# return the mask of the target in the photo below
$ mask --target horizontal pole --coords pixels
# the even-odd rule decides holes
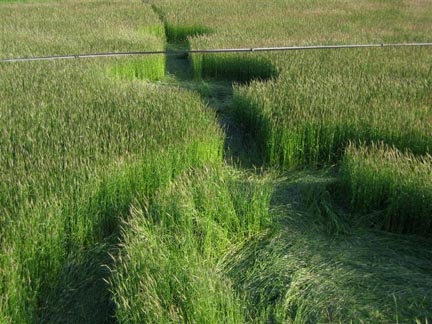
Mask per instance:
[[[143,51],[121,52],[92,53],[88,54],[76,54],[52,56],[26,57],[0,59],[0,63],[24,62],[39,61],[61,60],[72,59],[98,58],[111,57],[139,56],[152,55],[159,55],[176,56],[192,54],[231,53],[271,52],[278,51],[292,51],[315,50],[342,49],[370,48],[397,47],[427,47],[432,46],[432,43],[390,43],[388,44],[382,43],[380,44],[358,44],[336,45],[321,45],[299,46],[277,47],[265,47],[233,48],[212,49],[176,51]]]

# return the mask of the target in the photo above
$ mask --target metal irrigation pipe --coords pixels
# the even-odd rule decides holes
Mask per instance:
[[[288,51],[318,50],[337,49],[373,48],[380,47],[423,47],[432,46],[432,43],[393,43],[388,44],[382,43],[380,44],[358,44],[336,45],[321,45],[299,46],[275,47],[237,48],[208,49],[200,50],[170,51],[144,51],[122,52],[93,53],[89,54],[76,54],[52,56],[28,57],[14,58],[0,59],[0,63],[21,62],[58,60],[71,59],[97,58],[102,57],[116,57],[131,56],[154,55],[180,56],[190,54],[223,53],[234,53],[257,52]]]

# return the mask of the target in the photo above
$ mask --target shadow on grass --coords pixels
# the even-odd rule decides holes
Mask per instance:
[[[75,257],[71,257],[65,265],[56,285],[51,288],[46,299],[41,307],[39,318],[39,323],[88,323],[101,324],[116,323],[115,317],[115,306],[111,298],[110,288],[108,281],[111,274],[109,268],[113,261],[111,255],[117,254],[117,249],[114,238],[97,245],[82,255]]]

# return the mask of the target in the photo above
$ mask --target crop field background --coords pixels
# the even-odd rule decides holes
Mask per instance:
[[[0,64],[0,323],[431,323],[432,315],[432,49],[411,47],[274,53],[200,54],[178,57],[161,55]],[[0,1],[0,59],[7,58],[105,52],[147,51],[328,44],[432,42],[432,2],[424,0],[238,1],[216,0],[127,0]]]

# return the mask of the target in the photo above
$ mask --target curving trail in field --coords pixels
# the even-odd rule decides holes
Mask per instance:
[[[233,281],[233,286],[247,301],[246,317],[248,321],[265,322],[293,322],[297,323],[353,321],[385,321],[395,318],[414,319],[413,315],[421,321],[430,317],[429,306],[432,297],[428,291],[432,283],[429,271],[432,267],[430,260],[431,242],[427,238],[399,235],[369,229],[362,224],[372,221],[375,215],[364,212],[361,219],[352,221],[352,211],[346,205],[346,199],[340,186],[339,166],[317,169],[275,173],[271,180],[273,193],[268,209],[274,223],[269,226],[271,234],[265,232],[253,238],[241,248],[230,252],[226,257],[225,272]],[[254,81],[252,92],[264,88],[260,83],[265,82],[259,69],[257,75],[253,75],[254,61],[243,57],[218,61],[218,57],[206,58],[208,65],[215,65],[214,70],[202,71],[208,78],[190,72],[198,66],[186,57],[178,58],[172,57],[167,60],[167,72],[175,77],[180,86],[198,92],[209,107],[218,113],[220,124],[225,132],[225,161],[237,168],[250,171],[265,166],[262,148],[257,142],[256,133],[247,122],[243,123],[235,114],[233,98],[233,84]],[[232,68],[232,62],[243,68],[250,66],[246,76]],[[183,43],[168,45],[176,49],[189,48],[184,36]],[[165,22],[165,26],[173,30],[170,34],[175,34],[176,27]],[[239,96],[251,94],[245,86]],[[252,109],[252,103],[246,103],[244,109]],[[409,310],[409,304],[416,304],[416,310]],[[224,65],[229,72],[223,71]]]
[[[122,59],[85,65],[38,65],[1,67],[0,92],[11,102],[1,106],[2,135],[8,144],[0,147],[5,152],[0,161],[14,172],[20,169],[22,186],[12,177],[1,183],[3,209],[22,219],[0,216],[2,249],[0,256],[0,322],[93,323],[270,323],[407,322],[432,318],[432,243],[429,238],[403,232],[428,233],[427,216],[410,221],[410,214],[403,209],[405,203],[428,216],[430,161],[413,154],[401,153],[383,145],[366,148],[350,145],[341,163],[340,159],[347,138],[383,139],[404,148],[418,140],[417,154],[428,151],[427,125],[430,82],[422,65],[413,65],[376,78],[368,74],[380,59],[393,69],[392,60],[371,54],[359,69],[366,77],[354,82],[348,65],[361,54],[323,54],[291,56],[288,62],[284,56],[210,55]],[[79,2],[66,5],[97,22],[99,5],[112,14],[112,26],[103,21],[93,35],[84,35],[88,40],[67,46],[130,48],[145,46],[169,52],[212,43],[216,31],[203,24],[178,24],[175,11],[165,20],[163,9],[143,3]],[[295,19],[280,20],[276,27],[303,42],[302,29],[318,34],[322,24],[300,19],[310,4],[293,1],[261,1],[247,1],[231,4],[254,13],[264,10],[267,21],[260,27],[246,24],[248,41],[271,40],[264,25],[272,21],[268,14],[285,15],[280,9],[290,5]],[[350,35],[367,16],[372,24],[382,26],[379,10],[391,21],[399,16],[386,3],[334,2],[341,12],[328,5],[306,12],[308,17],[330,17],[331,25],[359,6],[367,15],[351,17],[344,32]],[[401,136],[379,120],[384,103],[401,112],[400,101],[418,109],[419,119],[411,118],[407,125],[417,125],[420,132]],[[24,51],[40,53],[63,50],[60,30],[46,31],[44,23]],[[81,31],[60,4],[27,5],[42,11],[33,17],[39,25],[39,15],[44,11],[79,35]],[[227,0],[201,2],[215,9],[227,25],[248,17],[248,11],[239,11],[234,20],[225,17]],[[346,106],[362,121],[351,131]],[[5,21],[10,26],[23,12],[15,7]],[[371,187],[378,188],[372,198],[377,207],[368,211]],[[197,13],[196,21],[205,21],[198,6],[190,9]],[[162,7],[178,6],[180,2],[159,1]],[[388,202],[396,219],[381,209]],[[417,181],[408,181],[414,168],[419,176]],[[22,23],[21,34],[26,35],[30,24]],[[19,111],[31,103],[28,116]],[[394,168],[405,167],[395,179]],[[378,170],[363,176],[371,165]],[[418,52],[419,62],[428,52]],[[380,186],[390,179],[390,189]],[[372,107],[372,118],[363,110]],[[351,189],[355,200],[345,197]],[[61,74],[63,83],[53,75]]]

